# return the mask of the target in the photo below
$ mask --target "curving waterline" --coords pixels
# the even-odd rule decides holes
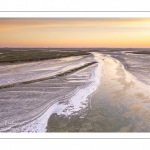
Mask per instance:
[[[75,94],[70,98],[67,104],[59,104],[59,102],[58,102],[54,104],[40,117],[27,125],[26,125],[18,130],[18,131],[23,132],[46,132],[46,130],[47,122],[50,117],[53,113],[57,113],[59,115],[63,114],[64,115],[68,116],[73,114],[86,107],[88,103],[88,97],[92,95],[96,90],[99,84],[100,84],[101,72],[102,67],[102,63],[99,57],[101,55],[98,53],[91,53],[94,55],[94,59],[99,63],[95,64],[95,65],[92,70],[91,73],[92,74],[90,79],[90,83],[88,86],[80,88],[77,89]]]
[[[126,74],[128,76],[135,81],[136,84],[139,85],[140,88],[144,88],[145,90],[146,91],[148,92],[146,93],[150,93],[150,89],[149,91],[150,85],[146,84],[138,79],[137,77],[126,69],[123,63],[119,60],[115,58],[110,56],[111,58],[115,60],[119,63]]]

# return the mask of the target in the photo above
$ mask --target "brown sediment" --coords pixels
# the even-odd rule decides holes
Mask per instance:
[[[131,125],[123,127],[120,129],[120,132],[129,132],[131,127]]]
[[[135,92],[135,97],[139,99],[144,100],[143,102],[146,103],[150,102],[150,96],[147,95],[141,92],[137,92],[136,94]]]
[[[135,103],[137,102],[133,103],[129,103],[129,105],[128,105],[131,110],[134,116],[135,115],[139,115],[139,114],[144,107],[145,109],[145,104],[141,103]]]

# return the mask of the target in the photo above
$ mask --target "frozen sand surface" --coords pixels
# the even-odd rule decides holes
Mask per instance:
[[[54,76],[58,74],[72,69],[78,67],[83,66],[89,62],[91,62],[93,61],[93,57],[91,56],[78,56],[76,57],[65,58],[50,60],[40,61],[28,63],[24,63],[8,65],[0,65],[0,73],[1,71],[0,78],[0,87],[6,86],[19,83],[41,79]]]
[[[53,112],[62,113],[64,109],[66,110],[65,114],[67,115],[71,114],[86,106],[82,102],[86,102],[88,96],[93,93],[100,81],[100,71],[101,67],[100,64],[94,64],[94,65],[87,67],[72,74],[65,76],[38,82],[28,84],[24,84],[9,88],[1,89],[0,94],[0,100],[1,106],[0,111],[2,112],[0,115],[1,120],[0,129],[2,133],[2,131],[11,132],[45,132],[46,130],[47,122],[50,116]],[[90,62],[95,61],[95,58],[92,54],[88,57],[80,57],[70,60],[69,58],[57,60],[59,63],[54,62],[54,66],[59,72],[59,68],[65,68],[64,65],[68,69],[85,64]],[[49,64],[46,63],[50,61],[44,62],[37,62],[42,65],[40,66],[34,63],[31,63],[31,68],[29,64],[22,64],[18,66],[14,66],[14,71],[12,68],[11,72],[15,74],[16,70],[20,73],[20,69],[23,70],[22,65],[25,65],[25,69],[30,71],[34,68],[37,72],[42,70],[43,72],[43,67],[47,67]],[[8,66],[8,68],[2,68],[3,74],[8,73],[12,66]],[[23,72],[23,76],[25,76],[26,72]],[[57,67],[58,63],[60,66]]]

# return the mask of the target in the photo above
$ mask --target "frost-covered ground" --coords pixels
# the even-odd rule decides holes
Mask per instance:
[[[86,107],[88,98],[96,89],[100,81],[101,62],[92,65],[71,74],[42,81],[26,84],[20,84],[13,87],[5,88],[0,89],[0,132],[45,132],[46,130],[47,122],[51,114],[55,112],[55,113],[69,115],[75,113],[81,109]],[[97,55],[98,54],[94,53],[88,56],[82,56],[65,58],[53,60],[49,60],[29,63],[25,63],[9,65],[0,65],[0,85],[10,85],[16,83],[21,83],[25,81],[31,81],[35,79],[43,79],[46,77],[50,77],[77,67],[83,66],[88,63],[95,61],[97,61]]]
[[[84,65],[89,62],[93,62],[92,61],[93,58],[89,56],[79,56],[75,57],[71,57],[59,59],[50,60],[40,61],[28,63],[24,63],[7,65],[0,65],[0,87],[4,86],[9,85],[30,81],[34,80],[41,79],[54,76],[60,73],[62,73],[73,68],[79,67]]]

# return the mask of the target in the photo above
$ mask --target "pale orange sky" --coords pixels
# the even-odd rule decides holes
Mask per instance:
[[[146,47],[150,47],[150,18],[79,18],[70,19],[56,18],[20,18],[16,19],[10,18],[0,18],[0,47]]]

